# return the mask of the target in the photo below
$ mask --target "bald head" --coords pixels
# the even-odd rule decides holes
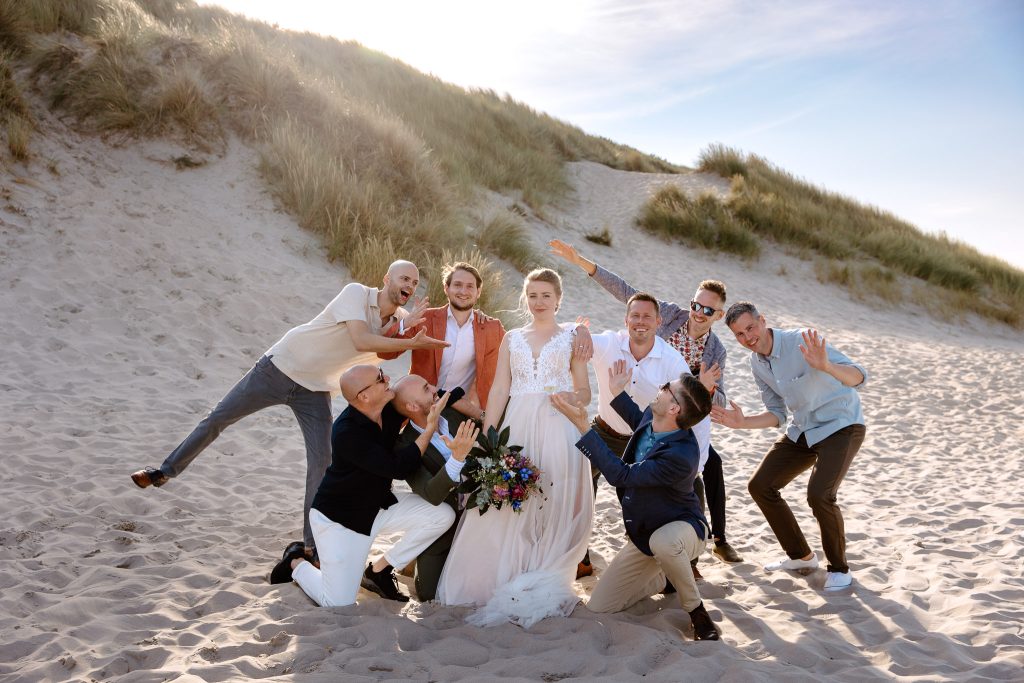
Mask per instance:
[[[342,374],[340,382],[342,395],[350,404],[358,403],[357,399],[363,398],[360,394],[365,393],[367,389],[374,389],[381,377],[381,371],[378,367],[367,364],[359,364],[351,367]]]
[[[415,292],[419,284],[419,272],[415,264],[405,260],[397,260],[391,264],[383,280],[385,293],[389,304],[395,307],[404,305]]]
[[[422,377],[414,374],[402,378],[395,383],[393,387],[395,397],[392,403],[395,408],[401,415],[410,418],[419,423],[425,418],[436,397],[437,388]]]

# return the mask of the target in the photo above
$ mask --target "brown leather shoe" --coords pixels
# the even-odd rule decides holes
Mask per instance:
[[[743,561],[743,559],[735,549],[727,542],[716,543],[714,550],[713,549],[714,554],[724,561],[730,563],[739,563]]]
[[[581,562],[578,563],[576,574],[576,578],[577,580],[584,577],[592,575],[594,570],[592,564],[588,563]]]
[[[146,468],[135,472],[130,475],[134,483],[140,488],[146,488],[150,486],[159,487],[165,484],[170,478],[160,470],[152,468]]]
[[[697,608],[689,612],[693,629],[694,640],[720,640],[720,634],[702,603]]]

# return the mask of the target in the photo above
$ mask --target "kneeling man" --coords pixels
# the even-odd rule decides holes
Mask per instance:
[[[451,526],[456,516],[450,508],[431,505],[415,494],[391,492],[392,480],[407,478],[417,471],[447,399],[437,400],[429,412],[423,434],[407,447],[396,451],[394,447],[402,417],[388,404],[395,396],[383,371],[371,365],[356,365],[341,375],[341,390],[349,405],[335,421],[332,434],[333,459],[319,487],[310,509],[310,521],[320,560],[320,569],[304,559],[292,560],[292,578],[319,605],[327,607],[354,604],[360,585],[386,598],[406,602],[410,599],[398,590],[392,568],[405,566]],[[380,558],[363,568],[374,540],[379,534],[403,533],[402,538]]]
[[[719,640],[719,632],[704,607],[691,568],[691,561],[699,556],[710,531],[693,486],[699,467],[699,446],[691,428],[711,413],[711,395],[698,378],[686,373],[662,386],[648,408],[642,412],[624,390],[633,374],[620,359],[609,370],[609,387],[615,397],[610,404],[634,431],[620,461],[588,423],[585,407],[573,405],[556,395],[550,400],[584,433],[576,445],[617,490],[629,542],[613,560],[596,585],[587,607],[596,612],[622,611],[643,598],[661,592],[667,579],[676,587],[682,607],[689,612],[696,640]]]
[[[424,454],[419,468],[407,481],[412,491],[432,505],[450,507],[456,514],[456,523],[461,512],[457,490],[466,457],[480,432],[473,421],[461,421],[456,438],[451,436],[446,418],[442,416]],[[396,448],[403,448],[419,439],[427,430],[430,410],[437,401],[437,387],[418,375],[410,374],[393,385],[396,396],[392,403],[398,412],[410,420],[399,436]],[[416,558],[414,578],[417,599],[422,602],[434,599],[441,573],[452,545],[457,524],[453,524]],[[457,400],[463,391],[457,388],[451,392],[449,401]]]

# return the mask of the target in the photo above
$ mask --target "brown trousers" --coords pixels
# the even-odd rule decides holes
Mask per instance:
[[[864,439],[865,425],[855,424],[842,429],[813,446],[809,447],[803,434],[796,442],[784,435],[774,443],[748,482],[748,490],[759,507],[788,556],[793,559],[806,557],[812,552],[790,508],[779,492],[801,473],[813,467],[808,484],[807,500],[819,525],[824,553],[828,561],[828,571],[848,572],[845,550],[845,531],[841,509],[836,503],[838,489]]]

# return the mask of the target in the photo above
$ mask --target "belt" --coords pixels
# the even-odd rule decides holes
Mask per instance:
[[[617,437],[621,439],[627,440],[632,436],[627,434],[622,434],[611,428],[598,414],[594,419],[594,423],[602,430],[613,436]]]

